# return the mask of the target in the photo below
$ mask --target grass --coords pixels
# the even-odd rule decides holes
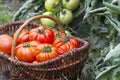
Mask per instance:
[[[24,2],[20,2],[20,0],[0,0],[0,25],[7,23],[7,22],[11,22],[14,14],[19,8],[22,4]],[[22,1],[23,0],[21,0],[21,1]]]
[[[8,22],[12,21],[13,13],[8,11],[9,10],[4,10],[4,7],[0,6],[0,25],[4,24]]]

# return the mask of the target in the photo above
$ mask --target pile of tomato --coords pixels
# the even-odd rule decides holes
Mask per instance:
[[[46,15],[50,15],[53,16],[53,17],[58,19],[61,23],[61,24],[66,25],[70,23],[73,19],[73,11],[75,11],[78,7],[80,3],[80,0],[45,0],[44,4],[45,10],[46,11],[42,14]],[[49,27],[54,25],[55,23],[55,22],[49,19],[45,18],[40,20],[43,25],[49,26]]]
[[[27,29],[23,29],[17,39],[17,42],[15,47],[14,52],[16,59],[18,59],[18,60],[31,63],[36,62],[40,62],[52,59],[60,55],[62,55],[72,49],[78,48],[80,44],[78,39],[73,37],[68,37],[70,36],[66,34],[58,31],[54,29],[49,28],[45,26],[41,25],[41,26],[33,28],[32,29],[28,31]],[[11,36],[7,34],[1,34],[0,37],[0,51],[1,51],[9,55],[11,55],[11,51],[13,40],[14,35],[12,36]],[[13,33],[16,34],[16,33],[17,32]]]

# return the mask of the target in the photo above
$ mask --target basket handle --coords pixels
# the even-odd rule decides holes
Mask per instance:
[[[56,19],[51,16],[45,15],[39,15],[35,16],[31,18],[21,25],[21,27],[16,31],[16,35],[15,33],[14,36],[12,46],[11,54],[11,58],[14,58],[15,57],[14,50],[14,49],[16,45],[17,39],[23,28],[25,27],[31,22],[38,19],[43,18],[48,18],[56,22],[57,26],[58,25],[61,32],[65,33],[64,28],[60,22]]]

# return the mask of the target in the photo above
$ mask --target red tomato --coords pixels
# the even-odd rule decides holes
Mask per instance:
[[[27,42],[19,44],[15,47],[15,54],[18,59],[22,61],[29,62],[34,62],[32,61],[36,60],[36,55],[40,52],[37,48],[37,45],[41,44],[40,43],[36,41],[30,41],[32,42]]]
[[[53,45],[57,48],[58,48],[65,43],[62,38],[56,38],[58,39],[54,40]]]
[[[40,42],[41,43],[53,43],[54,39],[54,33],[52,29],[47,28],[43,26],[41,26],[36,28],[35,28],[30,31],[29,38],[31,41],[34,40],[36,40]]]
[[[2,51],[8,54],[9,56],[11,54],[11,50],[12,46],[13,38],[7,34],[2,34],[4,35],[0,35],[0,51]]]
[[[17,44],[23,43],[24,42],[28,42],[29,40],[29,31],[28,31],[25,29],[23,29],[20,34],[17,40]],[[15,31],[15,33],[16,33],[16,32]]]
[[[36,59],[39,63],[40,62],[52,59],[58,56],[58,53],[56,48],[54,47],[52,46],[54,45],[48,44],[41,44],[37,46],[37,49],[41,50],[40,51],[40,52],[36,57]]]
[[[54,40],[63,36],[65,34],[61,32],[56,30],[57,29],[53,29],[54,33]]]
[[[75,48],[79,47],[79,41],[77,39],[73,38],[71,38],[70,41],[74,46],[75,47],[77,47]]]
[[[53,43],[53,47],[54,45],[57,49],[58,47],[58,53],[61,54],[65,54],[63,53],[67,52],[72,49],[79,47],[79,41],[75,38],[69,38],[71,39],[63,38],[60,38],[56,39]]]

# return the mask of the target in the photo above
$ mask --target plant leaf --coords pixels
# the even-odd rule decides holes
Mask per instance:
[[[120,44],[118,44],[115,48],[110,50],[106,56],[104,60],[105,61],[110,60],[112,57],[112,59],[119,58],[120,56]]]
[[[104,75],[108,73],[113,69],[115,68],[119,65],[114,65],[112,66],[106,67],[106,70],[105,70],[101,72],[96,76],[96,80],[97,80],[103,76],[106,76]]]

